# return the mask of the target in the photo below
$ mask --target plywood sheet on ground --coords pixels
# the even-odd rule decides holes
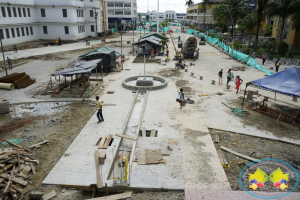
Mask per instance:
[[[152,164],[158,164],[160,160],[161,161],[163,160],[162,153],[162,151],[157,149],[137,149],[137,161],[139,165]]]

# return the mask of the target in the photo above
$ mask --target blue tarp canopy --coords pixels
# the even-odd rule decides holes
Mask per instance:
[[[284,94],[293,96],[300,97],[300,69],[298,69],[295,66],[280,72],[276,73],[264,78],[253,81],[251,81],[251,83],[259,87],[276,92]]]

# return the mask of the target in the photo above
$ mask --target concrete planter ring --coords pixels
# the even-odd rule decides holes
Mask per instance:
[[[122,82],[122,86],[125,88],[132,90],[155,90],[162,89],[166,87],[168,82],[165,78],[157,76],[145,76],[146,80],[153,80],[153,84],[151,85],[146,84],[144,85],[139,86],[137,85],[137,81],[142,79],[145,77],[141,76],[134,76],[132,77],[127,78]]]

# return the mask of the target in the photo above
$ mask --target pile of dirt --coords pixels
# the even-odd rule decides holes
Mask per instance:
[[[6,122],[1,125],[0,126],[0,139],[4,139],[7,134],[12,132],[16,130],[25,126],[25,125],[29,125],[35,123],[36,121],[41,119],[41,117],[37,116],[36,117],[24,118],[16,118],[12,120]]]

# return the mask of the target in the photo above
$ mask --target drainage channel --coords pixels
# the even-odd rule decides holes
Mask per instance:
[[[133,161],[134,153],[137,140],[139,136],[139,132],[143,118],[144,113],[148,95],[148,91],[137,91],[134,100],[130,114],[127,119],[125,129],[124,127],[123,135],[127,136],[131,138],[136,138],[136,140],[126,139],[127,138],[122,138],[117,152],[108,177],[109,180],[114,180],[114,186],[128,186],[130,181],[129,176],[130,171],[130,167]]]

